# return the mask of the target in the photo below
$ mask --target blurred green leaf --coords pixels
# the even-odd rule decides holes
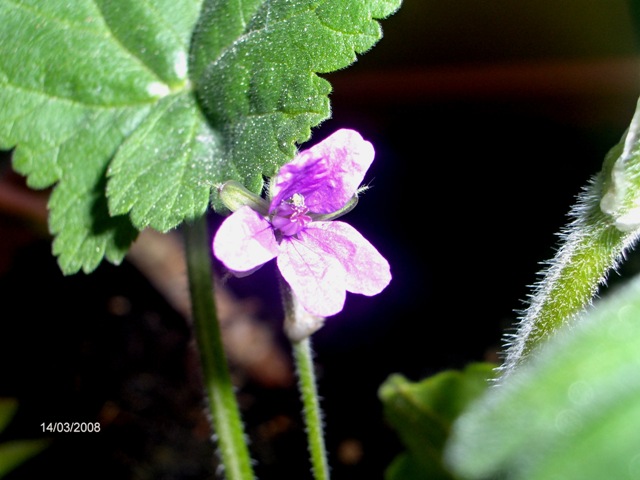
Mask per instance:
[[[464,371],[445,371],[417,383],[412,383],[400,375],[393,375],[381,386],[379,394],[384,406],[385,417],[397,432],[408,451],[396,458],[385,474],[387,480],[414,479],[449,480],[454,478],[443,465],[442,460],[444,447],[454,421],[469,403],[482,394],[489,385],[489,379],[493,378],[496,365],[485,363],[475,363],[466,367]]]
[[[33,440],[14,440],[0,443],[0,479],[8,473],[30,458],[36,455],[49,445],[49,441],[44,439],[37,439]],[[4,431],[16,414],[18,407],[18,401],[12,398],[0,398],[0,434]]]
[[[546,480],[554,478],[589,480],[616,479],[640,479],[640,278],[635,278],[632,282],[599,303],[584,315],[576,325],[562,330],[532,358],[504,380],[502,385],[491,389],[461,417],[455,425],[451,442],[447,450],[448,465],[464,479],[507,478],[517,480]]]
[[[17,440],[6,442],[0,444],[0,478],[2,478],[27,460],[36,455],[46,448],[50,442],[43,439],[35,440]]]
[[[18,408],[18,404],[16,400],[12,398],[0,398],[0,433],[5,430],[5,429],[10,422],[14,416]]]
[[[385,472],[385,480],[449,480],[453,478],[448,472],[444,471],[439,461],[435,461],[425,462],[416,457],[416,455],[404,452],[396,456]]]
[[[316,75],[346,67],[381,38],[380,25],[374,20],[389,15],[399,7],[400,0],[184,0],[117,1],[101,0],[0,0],[0,59],[0,149],[15,148],[13,165],[35,189],[55,186],[50,201],[50,231],[56,236],[53,249],[64,273],[93,270],[105,257],[116,264],[122,260],[138,231],[148,226],[164,232],[205,212],[214,186],[234,178],[259,193],[264,175],[269,176],[295,155],[296,143],[308,140],[311,128],[330,116],[328,82]]]

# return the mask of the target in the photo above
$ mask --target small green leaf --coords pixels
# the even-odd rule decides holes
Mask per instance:
[[[454,421],[467,405],[481,394],[488,386],[495,373],[495,365],[483,363],[469,365],[463,372],[455,371],[445,371],[417,383],[412,383],[400,375],[392,375],[380,388],[380,397],[384,405],[385,417],[397,431],[409,451],[396,459],[387,472],[386,479],[391,480],[410,478],[424,478],[448,480],[454,478],[442,464],[443,449]],[[423,477],[415,477],[413,472],[420,471]]]
[[[491,389],[461,417],[455,426],[447,453],[448,463],[457,474],[466,479],[507,478],[515,480],[544,480],[559,478],[588,480],[615,479],[636,479],[640,477],[640,458],[638,448],[640,425],[640,281],[640,277],[602,301],[581,317],[578,323],[562,330],[531,357],[531,361],[517,369],[498,386]]]
[[[264,175],[269,176],[295,155],[296,143],[308,140],[311,128],[328,117],[330,84],[316,75],[348,66],[381,37],[377,19],[391,14],[400,6],[400,0],[185,0],[118,0],[0,0],[0,59],[0,149],[15,148],[13,164],[33,188],[55,187],[49,204],[51,232],[56,236],[53,249],[64,273],[93,270],[104,257],[116,264],[122,260],[138,231],[148,226],[164,231],[203,214],[212,195],[218,205],[214,186],[235,179],[259,194]]]

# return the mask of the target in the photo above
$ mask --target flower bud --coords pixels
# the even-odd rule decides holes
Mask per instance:
[[[310,313],[304,308],[290,288],[284,281],[282,281],[284,302],[286,311],[285,316],[284,329],[287,336],[292,342],[299,342],[307,338],[312,334],[319,330],[324,324],[325,318]]]

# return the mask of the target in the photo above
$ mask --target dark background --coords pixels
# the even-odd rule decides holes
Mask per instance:
[[[390,373],[399,372],[414,380],[477,360],[496,360],[503,333],[513,325],[542,261],[551,257],[576,194],[599,169],[606,151],[616,143],[631,119],[640,88],[640,55],[636,24],[638,4],[621,0],[540,1],[406,0],[400,12],[382,23],[386,38],[349,69],[326,76],[333,84],[333,117],[314,131],[313,144],[342,126],[357,129],[374,144],[377,154],[366,181],[372,187],[345,219],[361,231],[391,263],[394,279],[384,293],[372,298],[350,295],[344,312],[332,318],[314,338],[333,479],[381,479],[386,466],[402,447],[384,421],[376,390]],[[40,423],[55,421],[101,422],[100,434],[54,434],[49,448],[6,478],[36,478],[56,471],[67,478],[214,479],[216,470],[188,320],[133,261],[118,267],[105,264],[91,275],[61,276],[38,218],[5,207],[0,218],[0,285],[3,329],[0,335],[0,395],[19,399],[18,415],[0,440],[43,437]],[[260,479],[310,478],[298,394],[292,385],[287,346],[280,333],[281,319],[272,265],[251,277],[226,281],[238,314],[251,317],[249,331],[232,348],[244,353],[259,350],[266,341],[276,361],[258,368],[229,355]],[[21,183],[8,172],[5,159],[1,176],[13,185]],[[221,220],[212,215],[212,229]]]

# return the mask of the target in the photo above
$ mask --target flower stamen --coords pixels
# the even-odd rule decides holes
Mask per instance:
[[[296,192],[295,194],[283,202],[277,207],[271,222],[273,227],[281,232],[284,236],[292,236],[298,233],[305,228],[307,224],[311,222],[311,218],[307,213],[309,210],[305,203],[304,196]]]

